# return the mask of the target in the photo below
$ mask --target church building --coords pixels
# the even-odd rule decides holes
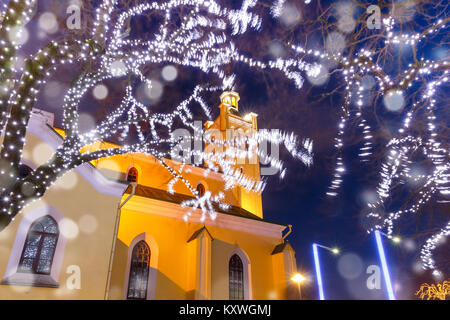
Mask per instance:
[[[291,226],[265,220],[263,216],[261,194],[247,192],[242,186],[225,191],[225,183],[219,171],[205,174],[206,164],[188,167],[187,178],[201,195],[208,191],[216,194],[222,190],[225,197],[223,201],[231,206],[226,210],[217,206],[215,219],[208,217],[202,219],[200,210],[180,206],[182,202],[193,198],[191,193],[181,182],[174,185],[175,193],[166,192],[172,177],[154,157],[142,154],[128,154],[86,163],[65,174],[43,196],[26,207],[0,234],[0,299],[174,299],[178,300],[211,299],[229,300],[272,299],[298,299],[290,279],[297,270],[294,251],[285,238],[291,231]],[[29,124],[22,163],[24,172],[45,163],[62,141],[64,131],[53,126],[54,115],[35,108]],[[238,110],[239,95],[235,92],[225,92],[221,95],[220,116],[214,121],[209,121],[204,124],[206,130],[257,130],[257,115],[253,113],[242,116]],[[239,169],[254,179],[260,179],[260,167],[258,162],[243,164]],[[115,145],[108,142],[99,142],[89,147],[90,151],[99,148],[108,148]],[[167,159],[171,167],[178,168],[183,163]],[[193,211],[188,220],[184,218],[188,209]]]

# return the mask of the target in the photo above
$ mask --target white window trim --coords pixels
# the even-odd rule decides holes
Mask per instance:
[[[63,259],[66,240],[63,234],[59,232],[58,240],[56,246],[51,268],[51,271],[49,275],[44,275],[38,274],[17,272],[23,250],[29,229],[34,221],[42,217],[48,215],[55,219],[58,225],[59,230],[61,230],[60,222],[65,218],[57,209],[51,206],[42,206],[24,215],[20,223],[12,249],[7,268],[1,283],[8,285],[38,286],[51,287],[59,287],[58,281]]]
[[[125,278],[123,299],[127,300],[128,287],[129,283],[129,278],[131,263],[132,253],[135,246],[138,242],[144,240],[150,249],[150,263],[148,279],[147,294],[146,300],[155,300],[155,294],[158,265],[159,248],[154,238],[148,234],[144,232],[135,237],[131,242],[128,248],[127,264],[126,269]]]
[[[229,272],[229,264],[231,257],[235,254],[237,254],[241,260],[243,265],[243,271],[244,293],[244,300],[252,300],[253,297],[252,292],[252,288],[251,265],[250,260],[247,254],[240,248],[235,248],[228,257],[227,264],[227,269]],[[228,293],[229,291],[229,280],[228,278],[227,284],[228,288]]]

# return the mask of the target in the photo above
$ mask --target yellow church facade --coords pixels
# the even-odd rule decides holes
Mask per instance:
[[[238,187],[225,191],[225,202],[231,205],[227,210],[217,209],[217,217],[202,219],[200,210],[193,210],[189,219],[185,219],[187,209],[179,204],[193,196],[183,184],[175,184],[173,194],[167,192],[171,176],[153,157],[141,154],[130,154],[86,163],[67,173],[47,191],[45,195],[25,208],[7,228],[0,233],[0,299],[174,299],[178,300],[193,299],[247,300],[254,299],[286,299],[297,298],[290,279],[296,271],[295,252],[282,235],[291,231],[290,226],[268,221],[263,218],[261,196]],[[33,169],[46,161],[62,141],[63,131],[53,127],[53,114],[35,109],[31,118],[22,163]],[[206,129],[222,132],[227,129],[257,130],[256,114],[241,116],[238,111],[239,96],[232,91],[221,95],[220,115],[216,120],[205,124]],[[201,192],[210,191],[214,193],[224,190],[224,182],[219,171],[205,174],[205,167],[190,166],[186,178]],[[241,168],[246,174],[259,179],[259,164],[244,163]],[[110,143],[99,143],[89,148],[111,147]],[[168,163],[175,168],[182,163],[167,159]]]

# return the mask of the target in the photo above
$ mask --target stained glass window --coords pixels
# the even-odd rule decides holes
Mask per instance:
[[[229,265],[229,300],[244,300],[244,292],[243,269],[243,264],[240,258],[236,253],[230,258]]]
[[[52,217],[47,215],[39,219],[32,224],[28,232],[18,269],[18,272],[26,272],[40,274],[50,274],[53,259],[59,234],[58,226],[56,222]]]
[[[148,280],[150,261],[150,250],[147,244],[143,241],[138,242],[133,249],[131,261],[130,270],[128,290],[127,299],[146,299],[147,296]]]

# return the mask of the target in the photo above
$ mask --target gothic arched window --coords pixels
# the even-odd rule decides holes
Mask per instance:
[[[146,299],[147,297],[148,279],[149,275],[150,257],[150,250],[148,245],[142,240],[137,243],[133,249],[131,260],[127,299]]]
[[[47,215],[34,222],[29,229],[18,267],[18,272],[24,272],[40,274],[50,274],[52,264],[57,242],[59,235],[59,231],[57,223],[51,216]]]
[[[137,182],[138,178],[138,172],[136,168],[134,167],[133,167],[129,169],[127,176],[127,181],[130,182]]]
[[[243,268],[243,264],[241,259],[236,253],[230,258],[229,265],[229,300],[244,300],[244,291]]]

